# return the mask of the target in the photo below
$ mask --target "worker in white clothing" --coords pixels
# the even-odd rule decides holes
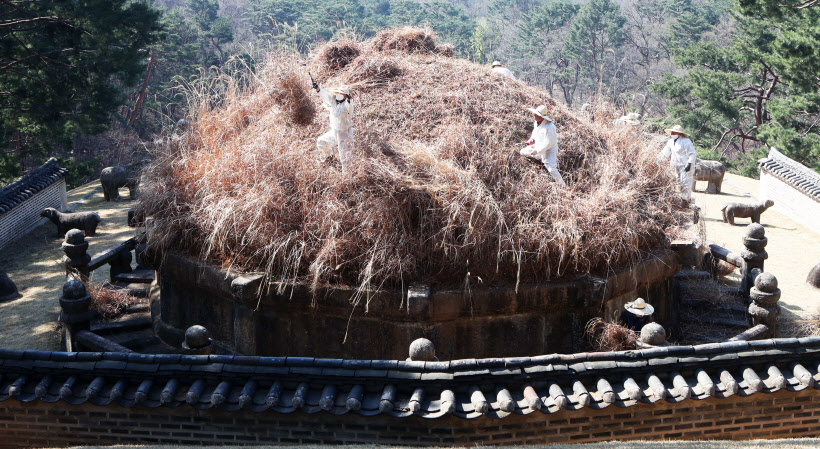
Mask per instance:
[[[351,96],[350,89],[343,85],[329,91],[325,90],[313,80],[313,87],[320,95],[323,105],[329,112],[330,130],[317,139],[317,147],[323,152],[325,156],[331,158],[336,155],[336,149],[343,169],[351,168],[353,143],[353,106],[351,102]]]
[[[506,67],[501,64],[501,62],[496,60],[492,64],[491,72],[502,75],[514,79],[515,77],[511,71]]]
[[[525,108],[533,114],[535,122],[530,141],[520,151],[521,155],[532,157],[540,160],[548,171],[559,185],[566,186],[565,182],[557,168],[557,159],[558,147],[557,132],[554,124],[551,118],[547,115],[548,111],[546,105],[540,105],[537,109]]]
[[[687,201],[691,201],[691,194],[694,182],[694,171],[697,155],[693,143],[680,125],[676,125],[671,128],[665,130],[671,137],[657,158],[665,161],[669,159],[671,168],[674,174],[679,181],[682,188],[682,198]]]

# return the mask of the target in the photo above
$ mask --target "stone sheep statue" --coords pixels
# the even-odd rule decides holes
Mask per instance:
[[[810,285],[816,288],[820,289],[820,262],[811,269],[807,278],[806,282]]]
[[[52,208],[46,208],[39,215],[47,218],[57,226],[58,236],[64,237],[67,232],[72,229],[77,229],[81,230],[88,236],[95,236],[97,225],[101,222],[101,218],[97,213],[91,212],[86,212],[64,213]]]
[[[104,168],[101,172],[100,177],[100,182],[102,186],[105,201],[115,201],[119,199],[119,193],[118,189],[121,187],[129,187],[129,196],[132,200],[136,199],[137,188],[139,184],[140,172],[144,162],[136,162],[125,166],[117,166]]]
[[[716,194],[721,192],[721,188],[725,172],[725,167],[720,161],[715,161],[696,159],[694,178],[697,181],[707,181],[708,185],[705,192],[711,194]]]
[[[2,302],[18,298],[20,295],[16,286],[14,283],[9,277],[6,272],[0,269],[0,302]]]
[[[760,202],[755,204],[739,203],[735,202],[725,203],[722,209],[723,215],[723,221],[734,225],[734,218],[751,218],[752,223],[759,223],[761,214],[775,204],[772,200],[767,200],[764,202]]]

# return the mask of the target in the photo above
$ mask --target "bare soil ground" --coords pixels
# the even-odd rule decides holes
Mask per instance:
[[[813,288],[805,282],[810,269],[820,261],[820,236],[794,221],[778,211],[776,205],[762,214],[761,223],[765,228],[768,241],[766,249],[769,255],[764,265],[765,271],[770,272],[776,276],[782,292],[781,304],[782,312],[778,336],[803,336],[806,332],[804,322],[817,314],[820,303],[820,290]],[[701,217],[705,224],[706,238],[712,242],[738,252],[743,249],[742,240],[747,225],[751,223],[750,219],[736,219],[734,226],[723,222],[721,208],[725,202],[758,202],[759,180],[726,173],[721,194],[713,195],[703,193],[707,182],[698,182],[695,188],[701,191],[694,193],[696,203],[701,209]]]
[[[35,228],[26,236],[0,253],[0,264],[17,286],[22,298],[0,304],[0,348],[19,350],[59,350],[60,336],[57,330],[57,321],[59,314],[59,298],[66,273],[59,262],[64,254],[61,248],[62,238],[57,237],[55,225],[47,221]],[[126,226],[127,211],[134,203],[130,201],[105,202],[101,190],[96,192],[77,207],[76,211],[96,211],[102,219],[95,237],[86,237],[89,242],[89,255],[94,255],[111,247],[133,235],[133,229]],[[68,205],[81,200],[99,186],[98,180],[68,192]],[[109,274],[107,265],[94,272],[93,279],[100,283],[108,279]]]

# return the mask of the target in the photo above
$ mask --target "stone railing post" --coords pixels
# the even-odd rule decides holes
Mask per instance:
[[[433,343],[429,340],[425,338],[419,338],[412,342],[409,348],[409,356],[406,361],[439,361],[435,354],[435,349]]]
[[[195,325],[188,328],[185,333],[184,341],[182,344],[182,350],[183,354],[194,355],[210,355],[212,351],[211,339],[206,328],[200,325]]]
[[[748,312],[751,317],[753,326],[762,324],[768,327],[768,331],[759,335],[758,339],[775,338],[776,325],[777,319],[781,312],[778,302],[781,296],[781,292],[778,286],[778,282],[775,276],[769,273],[763,272],[758,275],[754,281],[754,285],[750,290],[750,297],[752,301],[748,308]]]
[[[769,257],[765,249],[768,242],[767,237],[765,237],[765,228],[761,225],[757,223],[753,223],[747,226],[743,242],[745,248],[741,253],[741,257],[744,262],[741,268],[741,273],[742,279],[741,284],[741,288],[747,297],[754,282],[753,270],[758,269],[761,273],[764,269],[764,261]]]
[[[666,340],[667,337],[665,329],[659,323],[651,322],[643,326],[640,332],[640,336],[636,344],[639,349],[647,349],[667,345]]]
[[[78,332],[90,329],[90,323],[96,313],[90,309],[91,297],[87,291],[85,285],[79,280],[73,279],[66,282],[63,287],[62,295],[59,300],[61,308],[60,320],[63,326],[63,332],[65,343],[65,350],[71,352],[78,351],[76,336]]]
[[[88,278],[90,271],[88,266],[91,260],[90,256],[87,252],[89,244],[85,239],[85,235],[81,230],[73,229],[66,232],[65,240],[62,244],[62,248],[65,254],[62,261],[66,268],[67,275],[70,276],[75,273],[79,274],[81,278],[86,279]]]

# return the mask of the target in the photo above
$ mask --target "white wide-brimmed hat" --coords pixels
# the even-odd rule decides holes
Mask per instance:
[[[666,129],[664,130],[670,135],[674,133],[680,134],[684,136],[684,137],[688,137],[688,134],[683,130],[682,126],[678,125],[674,125],[672,128]]]
[[[539,105],[536,109],[528,108],[524,108],[528,111],[534,114],[539,116],[545,120],[549,122],[550,122],[554,121],[547,115],[549,111],[545,105]]]
[[[647,304],[643,298],[637,298],[636,300],[625,304],[624,308],[635,315],[642,316],[648,316],[654,314],[654,307],[649,304]]]
[[[502,66],[502,63],[500,61],[497,60],[493,61],[493,62],[491,66],[494,67],[498,66]]]
[[[342,85],[335,88],[331,89],[331,92],[348,96],[350,96],[350,90],[349,86],[345,85]]]

